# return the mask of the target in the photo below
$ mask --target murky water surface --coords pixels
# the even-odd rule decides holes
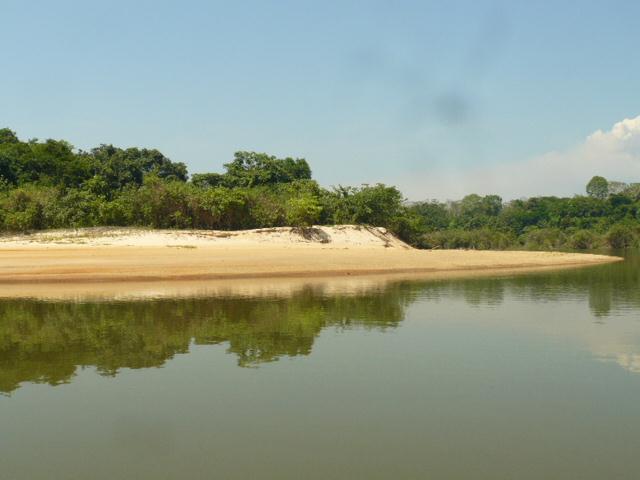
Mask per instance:
[[[298,479],[572,479],[640,479],[640,257],[636,253],[623,263],[570,271],[504,278],[390,283],[342,292],[304,283],[292,296],[255,298],[227,297],[84,303],[1,300],[0,309],[0,479]]]

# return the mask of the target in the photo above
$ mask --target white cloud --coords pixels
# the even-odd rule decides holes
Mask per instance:
[[[555,151],[517,163],[503,164],[463,171],[435,171],[425,179],[416,178],[400,180],[397,184],[410,199],[415,200],[428,198],[455,199],[470,193],[486,194],[497,193],[505,199],[542,195],[570,196],[579,193],[583,193],[585,185],[592,176],[601,175],[611,180],[630,182],[640,182],[640,116],[632,119],[626,119],[617,123],[608,131],[599,130],[588,136],[583,143],[560,153]]]

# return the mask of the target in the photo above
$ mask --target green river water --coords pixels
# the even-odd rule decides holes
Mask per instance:
[[[344,291],[303,283],[289,296],[185,298],[90,302],[0,300],[0,480],[77,479],[593,479],[640,479],[640,256],[636,252],[622,263],[549,273],[507,277],[438,281],[400,281]]]

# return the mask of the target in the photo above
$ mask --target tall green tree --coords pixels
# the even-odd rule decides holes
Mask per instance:
[[[600,176],[594,176],[588,183],[586,187],[586,191],[588,195],[594,198],[603,199],[607,197],[609,192],[609,183],[604,177]]]
[[[263,185],[273,185],[279,183],[286,183],[298,180],[311,179],[311,170],[305,159],[294,159],[289,157],[281,159],[262,153],[240,151],[235,153],[233,161],[224,165],[226,169],[226,181],[228,186],[239,187],[251,187]]]

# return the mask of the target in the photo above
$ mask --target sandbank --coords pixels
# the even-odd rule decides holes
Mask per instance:
[[[73,295],[88,294],[138,292],[203,291],[205,283],[218,290],[235,284],[239,288],[251,284],[264,291],[265,285],[283,283],[298,279],[350,279],[356,277],[369,278],[378,276],[418,278],[517,273],[594,265],[622,260],[612,256],[576,253],[513,251],[421,250],[411,248],[380,227],[336,226],[295,229],[286,227],[235,232],[103,228],[39,232],[31,235],[0,237],[0,297],[45,296],[52,293]]]

